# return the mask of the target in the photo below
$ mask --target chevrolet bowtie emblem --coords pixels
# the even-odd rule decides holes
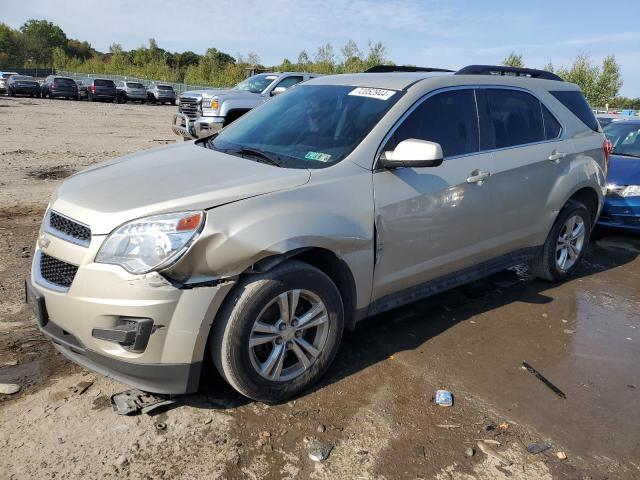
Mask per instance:
[[[45,249],[50,245],[51,241],[46,234],[45,235],[44,233],[39,236],[38,241],[38,245],[41,249]]]

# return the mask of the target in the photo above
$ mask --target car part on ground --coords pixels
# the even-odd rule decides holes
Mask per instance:
[[[240,117],[250,110],[264,103],[275,96],[298,84],[318,76],[314,74],[294,72],[264,73],[255,75],[241,82],[231,89],[215,89],[183,92],[180,97],[178,111],[173,117],[172,131],[186,139],[200,138],[213,134]]]
[[[344,328],[351,329],[364,318],[526,262],[543,278],[559,282],[578,271],[592,227],[600,212],[606,188],[607,142],[577,86],[559,80],[516,75],[489,75],[476,70],[471,75],[436,72],[396,72],[330,76],[313,79],[267,102],[207,139],[155,149],[97,165],[65,180],[52,199],[36,247],[26,294],[36,309],[40,328],[66,358],[141,389],[161,393],[183,393],[196,391],[207,354],[229,383],[246,396],[273,403],[305,391],[319,379],[333,361]]]

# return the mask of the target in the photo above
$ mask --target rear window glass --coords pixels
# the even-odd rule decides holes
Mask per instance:
[[[159,90],[167,90],[169,91],[173,90],[171,86],[162,85],[158,85],[157,88]]]
[[[54,79],[55,83],[64,86],[74,86],[75,84],[74,80],[73,80],[69,78],[62,78],[58,77]]]
[[[6,79],[11,76],[16,74],[14,73],[4,73],[3,75],[2,73],[2,78]]]
[[[586,125],[591,129],[595,131],[599,131],[599,125],[597,120],[586,100],[580,91],[551,91],[549,92]]]
[[[391,151],[402,141],[409,139],[425,140],[435,142],[441,145],[444,157],[449,157],[477,152],[479,148],[478,127],[474,93],[472,89],[466,90],[457,90],[440,93],[428,98],[413,111],[396,130],[385,146],[385,151]]]
[[[538,142],[545,139],[545,135],[539,99],[529,94],[521,91],[502,89],[477,89],[479,109],[481,137],[481,149],[486,150],[515,146]]]
[[[141,83],[129,82],[127,84],[128,89],[129,88],[137,88],[139,89],[144,88],[142,84]]]
[[[545,137],[548,141],[556,138],[560,136],[561,130],[562,128],[560,124],[557,120],[545,106],[541,104],[542,111],[545,131]]]
[[[13,76],[13,80],[28,81],[34,81],[34,78],[29,76],[25,76],[15,75]]]
[[[94,82],[95,87],[96,86],[107,87],[113,87],[115,86],[114,82],[110,80],[96,79]]]

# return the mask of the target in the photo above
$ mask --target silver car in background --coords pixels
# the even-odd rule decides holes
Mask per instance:
[[[162,104],[167,103],[176,104],[176,93],[171,85],[157,84],[150,84],[146,91],[147,93],[147,101],[150,103],[160,103]]]
[[[261,105],[210,138],[148,150],[93,166],[66,179],[51,198],[37,241],[27,293],[38,314],[39,327],[64,356],[93,370],[148,391],[164,393],[196,392],[208,357],[228,383],[245,396],[267,402],[280,402],[309,388],[331,367],[345,331],[368,317],[520,264],[529,264],[534,275],[555,282],[570,278],[580,266],[605,196],[608,143],[579,88],[549,72],[496,66],[469,66],[453,74],[419,69],[329,76],[312,79]]]
[[[127,103],[127,101],[145,103],[147,100],[147,91],[142,83],[129,81],[118,81],[116,85],[117,94],[116,99],[117,103]]]
[[[298,84],[318,76],[318,74],[295,72],[286,72],[282,73],[263,73],[252,76],[230,89],[217,89],[190,91],[181,94],[178,111],[174,116],[172,128],[175,134],[182,136],[186,139],[200,138],[215,133],[252,109],[264,103],[277,95]]]

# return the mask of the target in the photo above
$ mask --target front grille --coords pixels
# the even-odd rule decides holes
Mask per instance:
[[[188,116],[190,119],[194,120],[198,118],[198,103],[197,99],[186,97],[181,97],[180,102],[179,111],[184,114]]]
[[[91,232],[90,228],[57,213],[51,210],[49,217],[49,226],[53,229],[77,240],[81,243],[88,244],[91,239]]]
[[[62,287],[69,288],[73,281],[78,269],[78,267],[43,253],[40,253],[40,274],[42,278],[51,283]]]

